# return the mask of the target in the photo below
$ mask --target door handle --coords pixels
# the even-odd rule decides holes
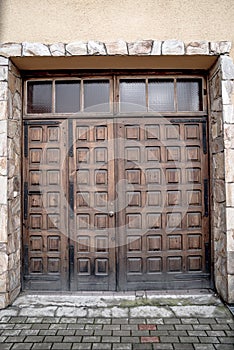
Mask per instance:
[[[114,212],[113,211],[109,211],[108,215],[109,213],[109,217],[113,217],[114,216]]]

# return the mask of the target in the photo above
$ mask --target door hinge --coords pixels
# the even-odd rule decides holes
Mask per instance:
[[[24,126],[24,155],[26,159],[28,156],[28,126],[26,123]]]
[[[24,214],[24,219],[27,219],[28,213],[28,183],[26,182],[24,182],[24,212],[23,210]]]
[[[208,179],[204,179],[204,216],[207,217],[208,217],[209,213],[209,192],[208,183]]]
[[[203,120],[202,127],[202,133],[203,149],[203,153],[206,154],[207,154],[207,133],[206,120]]]
[[[72,278],[74,274],[74,247],[73,245],[69,245],[69,266],[70,278]]]
[[[23,265],[24,269],[24,274],[27,275],[28,275],[29,271],[28,261],[29,263],[28,255],[29,251],[28,253],[28,245],[24,245],[24,256],[23,254],[24,260],[24,267]]]
[[[73,149],[73,120],[69,120],[68,123],[69,123],[68,126],[68,143],[69,149],[68,153],[69,157],[73,157],[74,156]]]
[[[70,211],[70,218],[74,218],[74,186],[73,182],[69,182],[69,199],[70,209],[69,207]]]
[[[209,272],[210,270],[210,245],[209,243],[205,243],[205,266],[206,272]]]

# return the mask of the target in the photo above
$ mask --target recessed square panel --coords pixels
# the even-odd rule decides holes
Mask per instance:
[[[128,229],[140,229],[141,227],[141,214],[127,214],[126,217],[126,221]]]
[[[95,198],[95,206],[98,207],[107,207],[108,197],[108,193],[106,192],[97,192],[94,194]]]
[[[60,171],[56,170],[51,170],[47,171],[47,184],[50,185],[59,185],[60,183]]]
[[[30,163],[35,164],[40,164],[42,161],[42,149],[33,149],[31,148],[29,152]]]
[[[186,147],[186,160],[189,161],[195,162],[196,161],[200,161],[200,148],[196,146],[189,146],[191,147]]]
[[[160,160],[160,147],[146,147],[146,159],[149,163],[150,161],[159,162]]]
[[[61,141],[59,139],[60,134],[59,136],[59,129],[58,127],[54,127],[50,126],[47,128],[48,136],[48,142],[57,142]]]
[[[30,237],[30,248],[29,248],[31,252],[35,251],[39,252],[42,251],[42,237],[40,236],[34,235],[36,236],[32,235]]]
[[[82,141],[88,141],[89,127],[87,126],[77,126],[76,128],[77,140]]]
[[[142,245],[141,236],[128,236],[127,240],[128,250],[129,252],[136,251],[141,251],[142,249]]]
[[[160,206],[162,201],[162,195],[161,191],[148,191],[147,194],[147,202],[148,206]]]
[[[77,217],[77,228],[80,229],[89,229],[89,223],[90,219],[89,214],[78,214]]]
[[[42,208],[42,195],[40,194],[31,194],[30,196],[29,194],[29,199],[30,207],[33,208]]]
[[[130,170],[126,170],[126,177],[128,181],[128,183],[133,184],[140,184],[141,182],[141,171],[138,169],[134,169]]]
[[[137,207],[141,206],[141,192],[129,192],[131,191],[127,192],[126,205],[131,206],[137,206]]]
[[[77,265],[77,271],[78,275],[90,275],[91,273],[90,259],[86,258],[80,258],[79,260],[78,258]]]
[[[47,164],[60,164],[60,150],[56,148],[51,148],[47,149]]]
[[[194,272],[196,271],[198,272],[202,271],[202,257],[200,256],[188,256],[188,271]]]
[[[171,161],[176,162],[180,161],[180,148],[178,147],[166,147],[166,153],[167,161]]]
[[[181,179],[181,174],[180,169],[166,169],[166,177],[167,183],[173,184],[171,183],[180,183]]]
[[[168,238],[168,249],[171,250],[180,250],[184,249],[182,247],[182,236],[180,235],[169,235]]]
[[[105,148],[95,148],[95,162],[100,163],[107,163],[107,149]]]
[[[108,227],[108,218],[106,214],[96,214],[95,217],[95,228],[98,229],[104,229]]]
[[[58,229],[60,226],[60,215],[58,214],[48,214],[47,217],[47,228],[50,229]]]
[[[181,228],[182,226],[182,218],[181,213],[168,213],[167,216],[167,227],[170,228]]]
[[[160,173],[160,169],[147,169],[146,172],[146,180],[147,184],[160,184],[161,180]]]
[[[87,192],[81,191],[83,192],[78,192],[77,195],[77,208],[82,207],[89,207],[90,205],[90,196],[89,192]]]
[[[187,182],[190,183],[200,183],[201,181],[201,169],[199,168],[187,168],[186,171]]]
[[[107,252],[109,247],[108,243],[108,239],[107,237],[97,236],[95,240],[95,244],[96,252]]]
[[[59,252],[60,250],[60,246],[61,242],[60,241],[60,237],[58,236],[48,236],[47,239],[47,247],[48,251],[53,252]]]
[[[149,252],[158,251],[162,250],[162,236],[160,235],[151,235],[147,236],[147,249]]]
[[[130,139],[139,140],[140,132],[140,130],[139,126],[129,125],[127,126],[125,126],[126,134],[126,139]]]
[[[31,184],[33,186],[41,185],[42,183],[42,172],[37,170],[32,170],[30,171],[29,172],[29,184]]]
[[[167,206],[180,206],[181,204],[181,191],[167,191]]]
[[[185,125],[185,139],[188,140],[196,140],[194,139],[198,140],[200,139],[199,134],[199,126],[195,124],[196,125]]]
[[[148,213],[146,216],[147,228],[150,229],[157,229],[161,228],[161,214],[159,213]]]
[[[108,274],[108,259],[100,258],[99,258],[95,260],[95,275],[102,275],[107,276]]]
[[[174,125],[170,124],[172,125],[167,125],[165,126],[166,132],[166,139],[169,140],[179,140],[180,138],[180,129],[179,125]]]
[[[89,153],[89,149],[87,148],[77,148],[77,162],[80,163],[87,163],[89,162],[89,158],[90,154]]]
[[[31,229],[42,229],[42,215],[40,214],[30,214],[30,225]]]
[[[105,186],[108,182],[107,170],[96,170],[95,173],[95,184],[97,185],[101,185],[105,184]]]
[[[30,261],[30,273],[41,274],[43,271],[43,265],[42,258],[31,258]]]
[[[142,259],[140,258],[128,258],[127,261],[127,270],[128,274],[142,274]]]
[[[58,192],[48,192],[47,195],[47,204],[48,208],[57,208],[59,207],[60,199],[60,193]]]
[[[201,227],[201,213],[199,212],[190,212],[192,213],[187,213],[187,222],[188,228],[196,228]]]
[[[168,257],[167,262],[167,268],[168,272],[182,272],[182,257]]]
[[[189,250],[193,250],[202,249],[202,238],[200,234],[189,234],[187,237],[188,242],[187,245],[188,243],[188,248]]]
[[[160,136],[160,132],[159,125],[145,125],[146,139],[146,140],[151,139],[156,139],[158,140]]]
[[[97,141],[102,141],[107,140],[107,126],[99,126],[95,127],[96,142]]]
[[[187,191],[187,201],[188,205],[198,206],[202,205],[201,198],[201,191],[199,190],[192,190],[194,191],[190,190],[192,191]]]
[[[29,142],[43,142],[43,138],[42,140],[43,135],[43,131],[42,127],[36,127],[30,126],[29,129]]]
[[[158,257],[153,257],[155,258],[148,258],[147,261],[147,274],[162,273],[162,258]]]
[[[129,147],[125,149],[125,159],[128,161],[135,162],[133,161],[139,162],[140,160],[140,149],[137,147]]]
[[[57,274],[61,273],[60,272],[60,259],[58,258],[53,258],[49,257],[47,261],[47,265],[48,273]]]
[[[77,239],[77,251],[80,252],[89,252],[90,250],[90,237],[86,236],[79,236]]]

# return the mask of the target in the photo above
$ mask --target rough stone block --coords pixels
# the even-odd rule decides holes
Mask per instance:
[[[220,58],[221,60],[222,78],[225,79],[234,79],[234,66],[232,58],[231,58],[227,56],[223,56]]]
[[[5,293],[1,294],[0,295],[0,309],[2,309],[6,308],[7,304],[8,306],[7,298],[7,294]],[[5,310],[4,313],[5,315]]]
[[[224,179],[224,153],[213,154],[214,173],[216,179]]]
[[[227,313],[226,314],[226,310],[224,307],[216,306],[210,305],[212,306],[206,306],[204,305],[200,306],[196,305],[196,306],[191,305],[189,306],[172,306],[171,308],[177,317],[204,317],[208,318],[219,317],[226,317]]]
[[[151,317],[173,317],[173,313],[169,310],[168,309],[163,307],[149,306],[143,306],[145,307],[140,306],[138,307],[134,307],[130,309],[130,316],[134,318],[141,318],[143,314],[144,316],[144,318]]]
[[[186,47],[186,54],[189,55],[208,55],[209,53],[209,42],[207,41],[193,41],[195,42],[190,42]]]
[[[7,272],[0,275],[0,293],[5,293],[7,290]]]
[[[234,104],[234,82],[232,81],[226,80],[228,81],[222,81],[222,98],[223,104]]]
[[[11,57],[17,56],[21,56],[22,48],[21,44],[13,43],[3,43],[1,44],[0,45],[0,56]]]
[[[234,150],[232,149],[225,149],[225,178],[226,182],[234,182],[234,170],[233,166],[234,158]]]
[[[87,55],[87,43],[86,43],[82,41],[76,41],[78,42],[73,42],[66,45],[66,51],[68,55]]]
[[[234,275],[234,251],[227,251],[227,273],[233,275]]]
[[[51,54],[48,47],[45,45],[41,43],[35,43],[23,42],[22,44],[23,50],[22,55],[25,56],[51,56]]]
[[[8,236],[7,228],[8,226],[8,216],[7,205],[0,205],[0,242],[7,242]]]
[[[0,81],[6,81],[8,78],[8,68],[6,67],[0,67]]]
[[[165,55],[184,55],[185,51],[184,44],[182,41],[174,40],[167,40],[163,42],[162,47],[162,54]]]
[[[4,273],[8,270],[8,255],[4,252],[0,251],[0,275]]]
[[[141,40],[143,41],[138,41],[130,43],[128,43],[128,45],[129,55],[148,55],[151,53],[153,42],[152,40]]]
[[[62,306],[58,308],[56,312],[56,316],[60,317],[63,316],[69,315],[69,317],[86,317],[87,315],[87,310],[86,308],[72,307],[68,307]]]
[[[210,53],[213,54],[217,55],[224,54],[229,54],[231,50],[231,42],[229,41],[220,41],[216,42],[210,42]]]
[[[8,115],[7,106],[7,101],[0,101],[0,120],[6,120]]]
[[[4,157],[0,157],[0,175],[2,176],[6,176],[7,174],[7,158],[6,156]]]
[[[8,92],[8,86],[7,82],[0,82],[0,101],[2,101],[7,100]]]
[[[7,176],[0,176],[1,189],[0,194],[0,205],[7,205]]]
[[[65,54],[65,45],[62,43],[55,43],[51,45],[50,44],[49,48],[52,56],[64,56]]]
[[[153,45],[151,53],[151,55],[161,55],[162,42],[160,41],[153,41]]]
[[[229,207],[234,207],[234,183],[226,183],[226,205]]]
[[[88,54],[91,55],[106,55],[106,50],[104,44],[104,43],[96,41],[89,41],[88,44]]]
[[[228,230],[227,233],[227,250],[230,251],[234,251],[234,230]]]
[[[0,56],[0,65],[4,66],[8,66],[9,62],[9,59],[4,57]]]
[[[227,231],[234,230],[234,208],[226,208],[226,219]]]
[[[234,123],[234,107],[231,103],[230,105],[223,105],[223,119],[224,123],[230,123],[230,124]]]
[[[228,275],[228,297],[227,302],[230,303],[234,303],[234,275]]]
[[[218,98],[211,100],[211,111],[214,112],[221,112],[223,107],[222,102],[222,100],[220,96],[219,98]]]
[[[121,40],[114,42],[109,42],[105,44],[108,56],[109,55],[128,55],[127,47],[127,43],[125,41]]]

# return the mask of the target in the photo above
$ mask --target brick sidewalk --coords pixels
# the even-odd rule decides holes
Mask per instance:
[[[173,350],[234,350],[234,320],[230,312],[219,302],[215,305],[149,306],[139,306],[139,299],[137,306],[126,307],[113,305],[105,308],[101,307],[73,307],[72,313],[78,315],[71,317],[71,307],[66,304],[58,306],[54,309],[49,304],[53,302],[47,300],[44,305],[30,306],[25,299],[16,305],[0,312],[0,350],[25,350],[29,349],[36,350],[71,350],[75,349],[90,350],[135,350],[139,349],[146,350],[150,349]],[[51,309],[55,315],[49,317],[44,315],[52,313]],[[87,317],[81,316],[86,312]]]

